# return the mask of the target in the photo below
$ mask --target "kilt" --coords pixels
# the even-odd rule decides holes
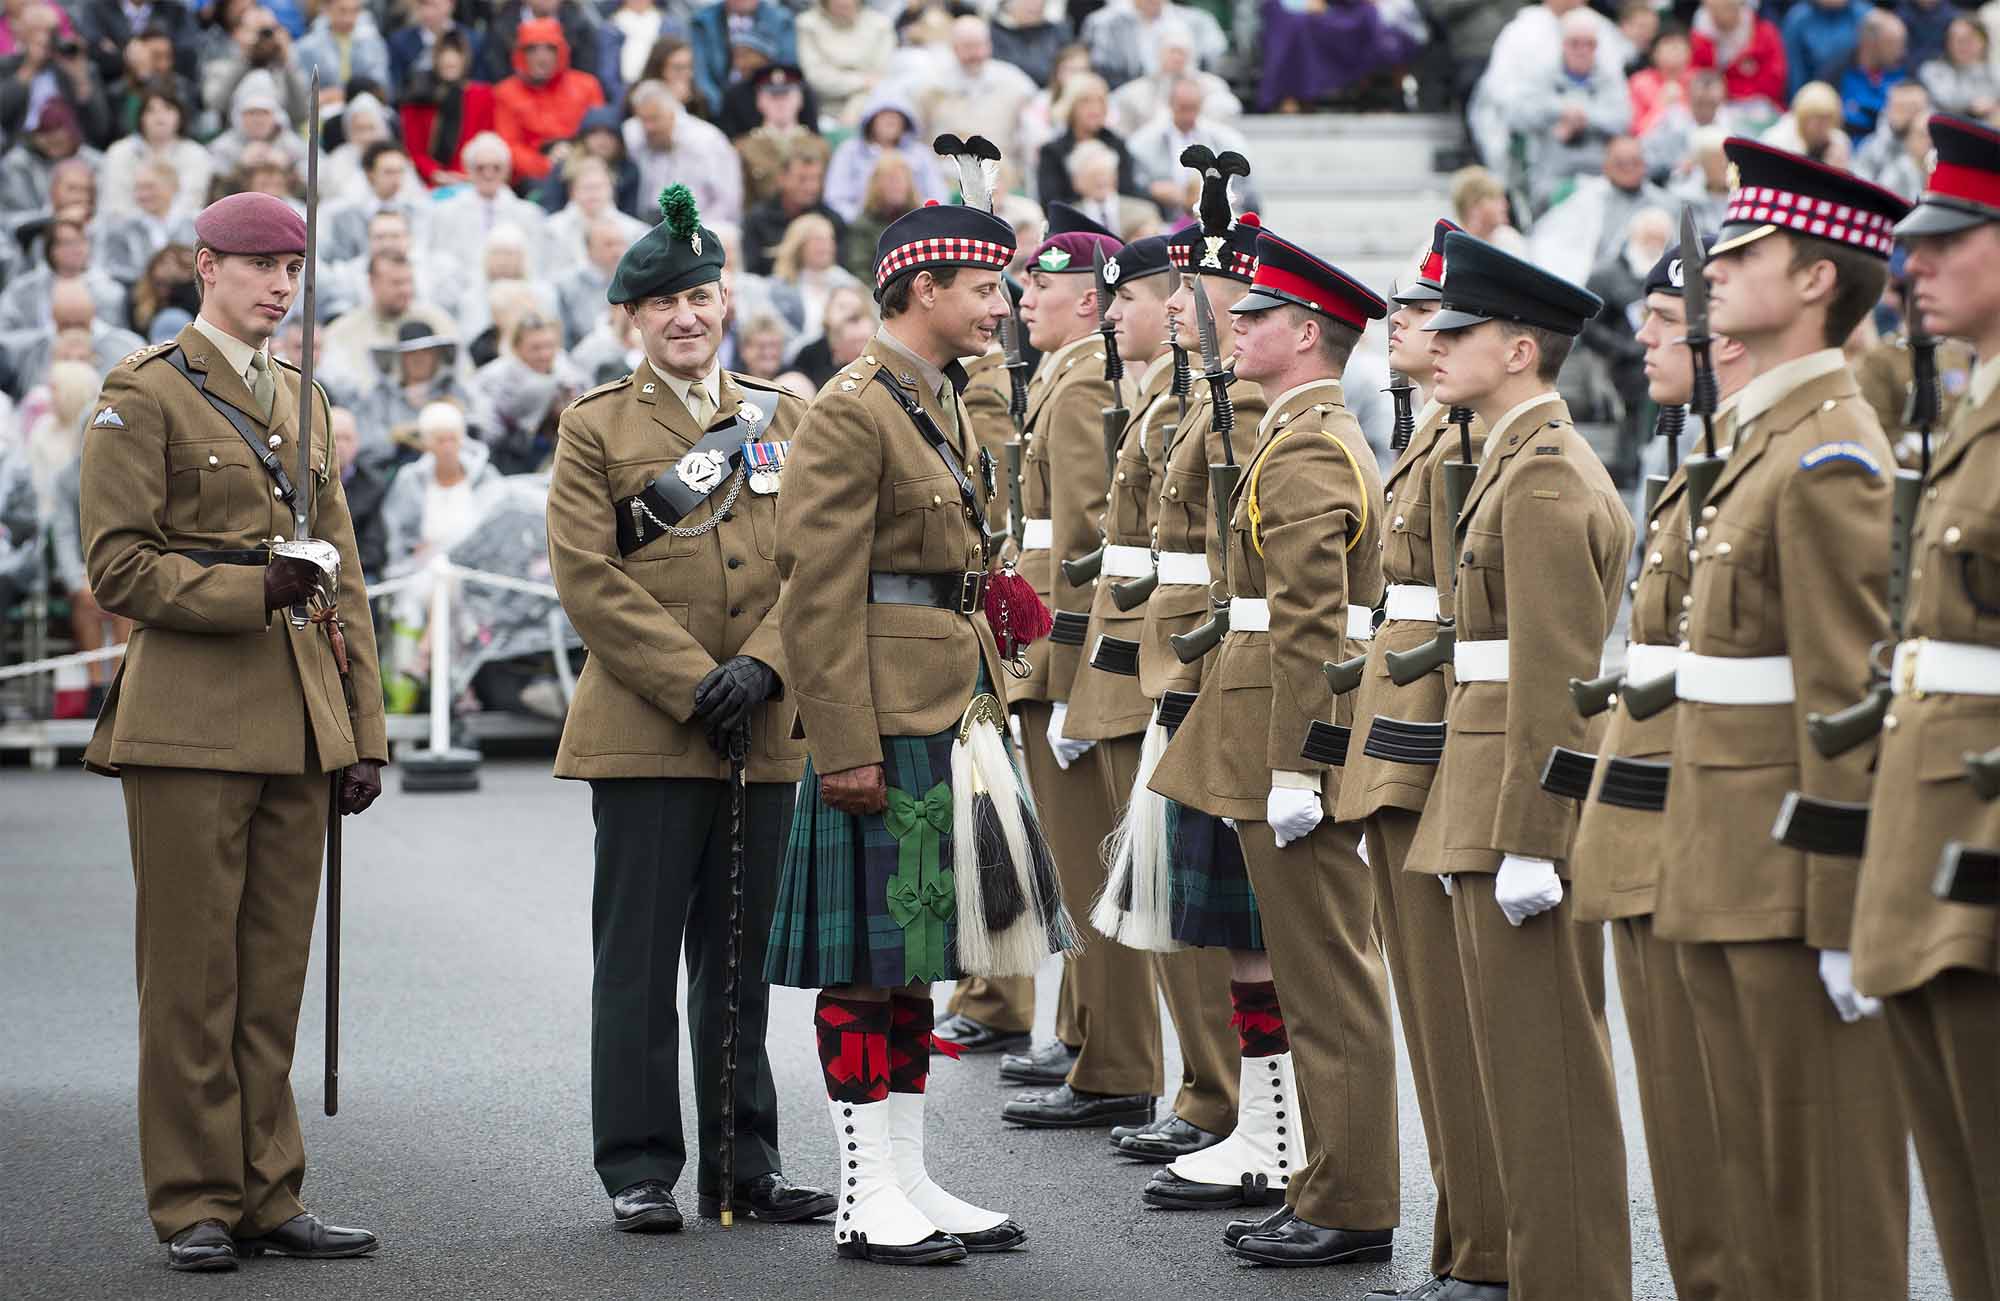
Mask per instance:
[[[1173,939],[1187,945],[1253,951],[1264,950],[1260,917],[1236,833],[1219,818],[1170,800],[1167,804],[1167,833],[1173,846],[1169,897]]]
[[[901,851],[882,814],[851,816],[823,804],[819,777],[809,757],[799,786],[791,833],[783,857],[764,975],[769,983],[814,989],[860,983],[895,989],[915,981],[958,980],[955,918],[945,921],[942,967],[911,971],[906,956],[906,933],[890,913],[889,886],[901,867]],[[934,735],[881,737],[886,785],[920,799],[940,783],[950,788],[951,752],[958,724]],[[941,861],[950,864],[952,836],[948,828],[942,832]]]

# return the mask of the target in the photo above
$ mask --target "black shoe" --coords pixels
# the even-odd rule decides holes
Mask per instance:
[[[998,1074],[1002,1080],[1022,1083],[1055,1085],[1065,1082],[1081,1050],[1072,1048],[1058,1040],[1053,1041],[1024,1053],[1010,1053],[1002,1056]]]
[[[1265,1176],[1245,1174],[1239,1184],[1211,1184],[1187,1180],[1168,1170],[1161,1170],[1154,1175],[1141,1194],[1147,1204],[1164,1209],[1207,1209],[1265,1205],[1275,1196],[1282,1202],[1285,1190],[1271,1188]]]
[[[614,1227],[621,1232],[678,1232],[684,1227],[684,1220],[668,1185],[660,1180],[651,1179],[638,1182],[619,1191],[613,1198]]]
[[[1295,1216],[1286,1223],[1272,1230],[1244,1235],[1232,1248],[1238,1257],[1264,1266],[1294,1267],[1387,1262],[1393,1255],[1393,1230],[1350,1230],[1317,1226]]]
[[[1028,1031],[1017,1032],[1000,1030],[963,1014],[952,1014],[935,1027],[934,1034],[939,1040],[956,1045],[964,1053],[1010,1052],[1029,1047],[1032,1038]]]
[[[1018,1246],[1026,1239],[1025,1228],[1010,1218],[993,1228],[971,1233],[960,1233],[953,1235],[961,1241],[970,1253],[991,1253],[1010,1250]]]
[[[790,1223],[808,1220],[829,1214],[836,1208],[837,1200],[834,1194],[814,1188],[790,1185],[781,1172],[772,1171],[738,1184],[733,1199],[735,1212],[769,1223]],[[701,1194],[698,1198],[698,1211],[704,1218],[719,1218],[721,1211],[720,1196]]]
[[[1452,1281],[1447,1275],[1437,1275],[1408,1289],[1393,1292],[1381,1291],[1369,1292],[1362,1301],[1438,1301],[1441,1290]]]
[[[246,1256],[270,1254],[303,1259],[331,1259],[363,1256],[373,1252],[380,1246],[377,1237],[371,1231],[330,1225],[309,1212],[300,1214],[262,1235],[236,1240],[237,1251]]]
[[[217,1220],[204,1220],[173,1235],[168,1244],[168,1264],[171,1269],[189,1272],[219,1272],[237,1270],[239,1262],[237,1246],[224,1226]]]
[[[1233,1248],[1246,1235],[1273,1231],[1290,1221],[1294,1214],[1288,1205],[1283,1205],[1271,1214],[1260,1219],[1243,1219],[1231,1221],[1224,1229],[1223,1237],[1226,1247]]]
[[[937,1232],[914,1244],[898,1246],[880,1246],[869,1243],[865,1234],[857,1232],[835,1245],[838,1256],[881,1263],[915,1265],[941,1264],[962,1260],[968,1252],[965,1244],[955,1236]]]
[[[1437,1293],[1425,1296],[1424,1301],[1508,1301],[1510,1287],[1505,1283],[1478,1282],[1446,1277]]]
[[[1121,1127],[1112,1131],[1114,1148],[1122,1155],[1139,1160],[1164,1163],[1212,1146],[1222,1140],[1224,1136],[1209,1132],[1170,1112],[1150,1125],[1134,1128]]]
[[[1003,1120],[1017,1125],[1048,1128],[1085,1128],[1124,1122],[1151,1120],[1157,1100],[1150,1095],[1102,1095],[1075,1090],[1065,1083],[1045,1092],[1024,1094],[1005,1104],[1001,1114]]]

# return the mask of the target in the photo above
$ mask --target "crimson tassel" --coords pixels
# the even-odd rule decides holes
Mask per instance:
[[[1048,636],[1054,627],[1053,616],[1026,579],[1009,567],[988,576],[985,600],[985,614],[1001,650],[1003,659],[1013,659],[1021,649]]]

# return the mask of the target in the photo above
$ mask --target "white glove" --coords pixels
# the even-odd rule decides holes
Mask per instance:
[[[1854,984],[1851,953],[1846,950],[1820,950],[1819,959],[1819,975],[1829,996],[1842,1020],[1849,1023],[1881,1014],[1881,1005],[1879,999],[1859,993]]]
[[[1055,702],[1052,707],[1052,712],[1047,731],[1047,740],[1059,768],[1065,771],[1077,759],[1093,747],[1095,741],[1077,741],[1069,739],[1063,733],[1067,710],[1067,702]]]
[[[1510,924],[1519,927],[1525,920],[1556,907],[1563,899],[1563,887],[1552,860],[1520,857],[1508,853],[1503,858],[1495,883],[1496,900]]]
[[[1445,894],[1448,898],[1452,896],[1454,891],[1454,879],[1452,874],[1442,874],[1437,878]]]
[[[1319,789],[1298,786],[1274,784],[1267,798],[1267,822],[1272,826],[1277,847],[1282,848],[1292,841],[1303,839],[1323,820],[1324,812]]]

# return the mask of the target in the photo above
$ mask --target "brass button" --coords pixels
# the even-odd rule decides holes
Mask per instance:
[[[1883,729],[1891,731],[1895,730],[1898,725],[1898,718],[1893,714],[1886,714],[1883,719]]]
[[[1628,583],[1628,594],[1636,595],[1639,585],[1636,580]]]
[[[1948,545],[1957,545],[1962,538],[1962,530],[1957,526],[1950,526],[1944,531],[1943,540]]]
[[[1717,548],[1715,549],[1718,556],[1726,556],[1732,553],[1732,543],[1726,541],[1718,544]]]
[[[1405,517],[1399,515],[1394,518],[1392,527],[1397,528],[1403,528],[1405,521]]]
[[[1691,565],[1698,562],[1701,557],[1699,551],[1690,547],[1688,554],[1689,562]]]
[[[1706,505],[1701,512],[1701,517],[1704,521],[1713,520],[1716,516],[1718,512],[1718,508],[1712,505]]]
[[[1661,528],[1661,521],[1655,519],[1649,522],[1649,532],[1658,532]]]
[[[1663,562],[1663,552],[1655,551],[1649,555],[1649,564],[1653,566],[1660,566]]]
[[[941,505],[942,499],[940,494],[933,494],[933,506]]]
[[[1115,474],[1115,480],[1120,483],[1127,482],[1127,475],[1125,471],[1121,470]]]
[[[1828,399],[1822,402],[1821,409],[1824,412],[1829,412],[1833,410],[1837,404],[1835,400]]]
[[[269,448],[275,449],[283,445],[283,440],[282,435],[274,434],[269,437],[267,443]]]
[[[1170,486],[1167,490],[1167,496],[1170,498],[1178,498],[1178,490],[1177,486]]]
[[[1708,530],[1706,526],[1698,526],[1694,532],[1694,538],[1697,542],[1706,540],[1708,536]]]
[[[282,496],[281,490],[278,487],[274,485],[272,489],[272,494],[274,498],[278,498]]]
[[[1395,496],[1393,489],[1385,493],[1385,502],[1389,503],[1393,503]]]
[[[211,454],[207,459],[209,467],[214,467],[219,465],[219,457],[215,455]]]
[[[1692,594],[1685,594],[1681,599],[1681,609],[1691,609],[1693,602]]]
[[[1936,500],[1938,496],[1938,490],[1934,485],[1926,490],[1926,500]]]

